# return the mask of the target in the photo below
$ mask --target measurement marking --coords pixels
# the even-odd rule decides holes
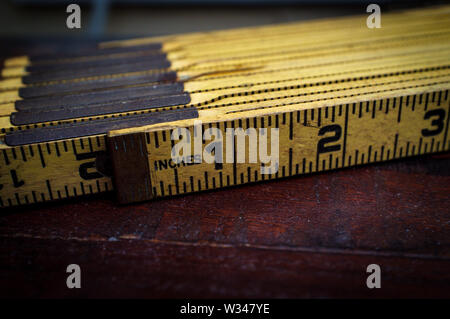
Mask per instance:
[[[427,111],[428,107],[429,93],[426,93],[425,101],[425,105],[424,110]]]
[[[15,193],[15,197],[18,205],[22,204],[20,202],[19,194],[17,193]]]
[[[395,137],[394,143],[394,147],[393,158],[396,158],[396,154],[398,141],[398,134],[396,134]]]
[[[445,131],[444,136],[442,147],[443,149],[444,150],[447,140],[449,126],[450,116],[450,100],[448,104],[449,106],[447,110],[447,118]],[[448,89],[446,92],[446,98],[447,100]]]
[[[322,126],[321,125],[321,108],[319,108],[318,111],[318,127]]]
[[[292,158],[293,152],[292,148],[289,148],[289,176],[292,176]]]
[[[33,195],[33,199],[36,204],[37,202],[37,200],[36,193],[37,192],[33,191],[30,193]]]
[[[56,156],[60,157],[61,156],[61,152],[59,150],[58,143],[56,142],[54,143],[56,152]]]
[[[174,175],[175,185],[176,193],[179,194],[179,184],[178,175],[178,171],[175,167],[174,171]]]
[[[290,114],[289,125],[289,139],[292,140],[293,138],[293,114],[292,112],[288,113]]]
[[[52,189],[51,190],[51,185],[49,180],[46,180],[46,183],[49,194],[50,200],[53,200]]]
[[[42,167],[45,168],[46,165],[44,159],[41,147],[41,145],[39,144],[37,145],[40,158]]]
[[[50,143],[45,143],[45,145],[47,149],[47,154],[50,155],[52,153],[50,149]]]
[[[21,156],[22,154],[22,160],[26,162],[27,160],[27,159],[24,148],[22,147],[24,146],[20,146]]]
[[[400,98],[400,102],[398,110],[398,115],[397,122],[400,123],[401,121],[402,104],[402,98]]]
[[[346,104],[345,118],[344,131],[343,151],[342,156],[342,167],[344,167],[345,163],[346,148],[346,144],[348,127],[348,104]]]
[[[93,152],[93,147],[91,137],[88,137],[88,141],[89,147],[90,152]]]
[[[154,132],[155,146],[157,148],[159,148],[158,134],[157,133],[159,132]],[[194,132],[196,131],[194,126]]]
[[[161,195],[164,196],[164,185],[163,181],[160,181],[160,187]]]
[[[206,189],[210,188],[208,186],[208,173],[206,170],[204,173],[205,187]]]
[[[8,158],[6,150],[2,150],[3,155],[5,162],[6,165],[9,165],[10,163],[9,158]]]

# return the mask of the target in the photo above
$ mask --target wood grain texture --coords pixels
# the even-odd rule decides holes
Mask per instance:
[[[450,213],[449,209],[450,173],[450,153],[435,155],[305,176],[124,206],[118,206],[110,194],[94,198],[15,209],[0,216],[0,297],[179,297],[200,298],[223,297],[338,297],[450,297]],[[375,290],[366,289],[366,266],[372,263],[380,264],[382,271],[382,288]],[[65,268],[72,263],[78,263],[82,270],[82,289],[67,290]]]

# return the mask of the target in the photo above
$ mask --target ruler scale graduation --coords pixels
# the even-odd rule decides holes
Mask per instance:
[[[3,61],[0,83],[0,207],[7,207],[116,190],[119,202],[125,203],[255,182],[449,150],[450,26],[450,7],[442,7],[383,14],[381,29],[366,28],[366,16],[360,16],[290,24],[102,43],[90,51],[9,58]],[[271,141],[276,136],[279,142],[276,168],[259,156],[250,162],[253,153],[266,143],[266,155],[273,151]],[[189,150],[178,163],[173,160],[172,149],[184,131]],[[210,163],[198,160],[216,141],[213,157],[222,152],[223,162]],[[229,129],[249,133],[242,139],[236,135],[227,141]]]

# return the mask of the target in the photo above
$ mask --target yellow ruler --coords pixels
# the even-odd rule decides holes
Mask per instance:
[[[192,119],[160,123],[149,127],[110,131],[108,139],[103,135],[2,148],[0,155],[0,204],[7,206],[58,199],[112,190],[114,176],[120,202],[127,202],[236,185],[251,182],[266,180],[406,157],[449,150],[450,146],[448,139],[449,108],[448,83],[433,85],[416,94],[407,94],[408,89],[397,92],[372,93],[355,99],[352,95],[337,99],[313,101],[305,105],[296,104],[279,107],[264,107],[247,112],[210,110],[200,111],[196,114],[188,114]],[[226,128],[256,129],[257,148],[264,137],[270,146],[272,130],[267,130],[268,136],[260,134],[259,128],[279,128],[279,156],[278,169],[270,174],[261,174],[261,167],[266,164],[258,157],[256,163],[237,163],[238,149],[248,160],[250,137],[244,137],[244,147],[238,145],[238,136],[232,157],[235,163],[190,163],[186,160],[175,165],[170,153],[175,142],[170,136],[180,128],[185,128],[189,131],[192,144],[191,161],[200,155],[194,152],[194,138],[198,135],[205,139],[205,143],[200,139],[201,155],[211,140],[203,133],[210,127],[219,128],[225,140]],[[201,125],[195,125],[194,120],[201,120]],[[196,126],[199,131],[194,133]]]
[[[284,25],[105,43],[96,52],[78,56],[61,56],[54,60],[50,58],[17,57],[5,60],[0,88],[0,206],[6,207],[116,190],[120,202],[124,203],[261,181],[449,150],[448,138],[450,73],[450,13],[448,7],[383,15],[383,29],[371,30],[365,26],[365,16]],[[155,67],[141,66],[141,59]],[[112,65],[118,61],[124,61],[120,68]]]

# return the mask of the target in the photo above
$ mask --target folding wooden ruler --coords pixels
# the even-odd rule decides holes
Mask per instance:
[[[351,17],[309,22],[103,43],[98,48],[81,52],[56,52],[52,55],[15,57],[4,60],[0,85],[0,206],[6,207],[116,190],[120,203],[125,203],[311,173],[435,152],[449,151],[450,145],[448,138],[450,73],[450,6],[383,14],[382,29],[366,28],[366,16]]]

